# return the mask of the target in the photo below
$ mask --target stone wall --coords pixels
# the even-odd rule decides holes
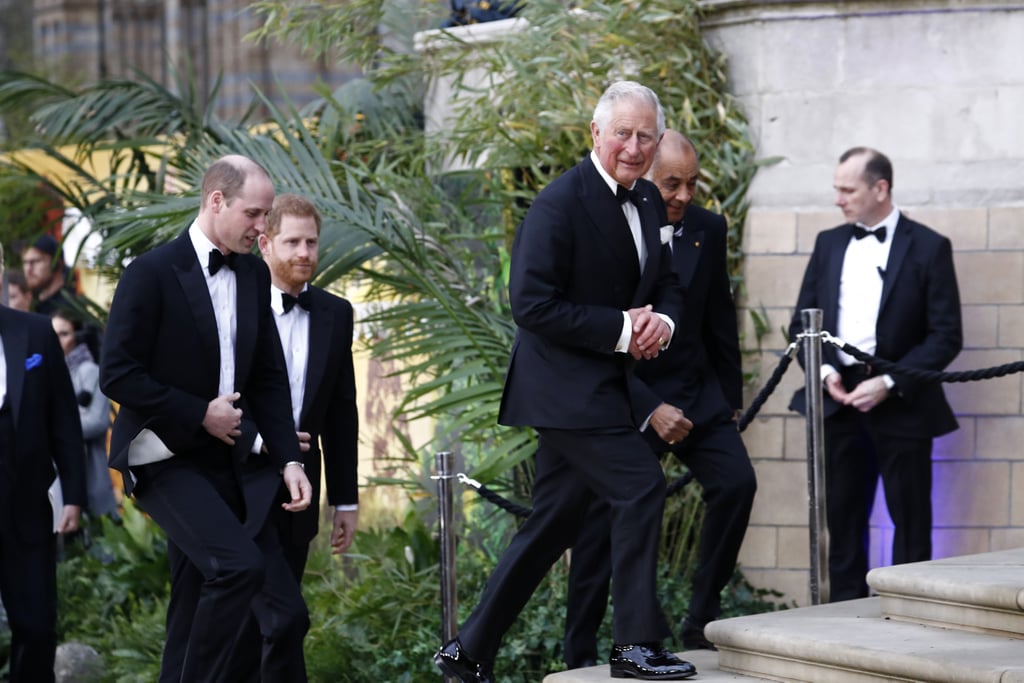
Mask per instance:
[[[771,332],[761,340],[762,353],[748,355],[749,368],[760,368],[761,380],[748,401],[769,376],[786,344],[781,330],[787,326],[816,233],[843,222],[831,186],[838,155],[849,146],[868,145],[883,150],[894,161],[894,198],[902,210],[952,239],[963,307],[965,347],[950,369],[966,370],[1021,360],[1024,340],[1024,141],[1018,117],[1024,105],[1024,7],[1021,3],[950,0],[807,2],[704,0],[708,41],[729,56],[731,88],[746,110],[760,157],[783,159],[758,173],[750,194],[752,204],[745,233],[746,269],[741,318],[749,347],[754,337],[750,311],[767,313]],[[947,385],[947,393],[960,421],[960,430],[936,441],[934,465],[935,558],[1024,546],[1024,424],[1021,374],[983,382]],[[778,589],[800,604],[809,604],[809,553],[805,424],[801,417],[785,409],[792,391],[803,383],[803,374],[795,364],[744,436],[759,475],[759,490],[741,560],[743,571],[756,585]],[[890,562],[891,526],[879,490],[873,522],[871,563],[875,566]]]

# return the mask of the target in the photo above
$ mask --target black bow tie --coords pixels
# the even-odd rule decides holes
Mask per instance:
[[[885,226],[882,226],[872,231],[856,225],[853,228],[853,234],[856,240],[862,239],[868,235],[873,235],[881,244],[885,241],[887,232]]]
[[[624,204],[627,200],[632,202],[638,208],[642,202],[642,198],[637,190],[633,189],[628,189],[621,185],[617,185],[616,196],[620,204]]]
[[[216,274],[223,266],[233,270],[235,269],[237,254],[233,252],[225,255],[218,249],[212,249],[209,254],[208,268],[211,276]]]
[[[284,312],[287,313],[291,311],[293,307],[297,304],[304,310],[309,311],[311,306],[309,290],[303,290],[297,297],[293,296],[286,292],[282,292],[281,296]]]

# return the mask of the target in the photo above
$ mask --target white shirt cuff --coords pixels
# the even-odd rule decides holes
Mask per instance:
[[[251,453],[255,454],[259,454],[261,452],[263,444],[263,439],[260,433],[256,433],[253,444],[251,448]]]
[[[630,342],[632,333],[631,327],[632,327],[630,318],[628,312],[623,311],[623,324],[618,341],[617,342],[614,350],[615,352],[624,353],[628,352]]]

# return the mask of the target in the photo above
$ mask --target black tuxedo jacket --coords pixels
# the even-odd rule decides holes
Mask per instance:
[[[60,476],[65,504],[85,505],[85,454],[77,403],[62,349],[47,317],[22,312],[0,306],[0,330],[6,362],[7,388],[6,404],[10,407],[15,441],[13,451],[2,456],[10,462],[12,481],[8,482],[9,499],[0,502],[8,509],[0,518],[11,521],[23,542],[31,545],[53,541],[53,513],[49,503],[47,490],[55,478],[54,464]]]
[[[876,324],[877,357],[915,368],[942,371],[962,349],[961,308],[950,240],[901,214],[894,233],[888,261],[885,269],[879,314]],[[957,423],[940,384],[915,380],[899,373],[891,373],[896,384],[891,396],[866,414],[878,432],[926,438],[944,434],[957,429]],[[842,266],[854,226],[847,224],[820,233],[806,270],[789,332],[791,340],[803,330],[800,311],[809,308],[823,309],[823,329],[835,334],[837,326],[839,289]],[[832,344],[823,344],[823,362],[839,367],[836,349]],[[804,413],[806,399],[802,388],[793,397],[790,408]],[[839,407],[825,391],[825,417],[833,414]]]
[[[300,416],[300,430],[311,433],[311,449],[306,455],[306,472],[313,489],[313,499],[307,510],[289,514],[294,542],[307,544],[317,535],[320,507],[319,500],[320,492],[321,446],[328,501],[333,505],[358,503],[358,414],[352,352],[353,326],[353,309],[348,301],[311,285],[309,289],[311,297],[309,345],[304,395]]]
[[[567,429],[587,429],[636,426],[632,416],[627,377],[635,363],[630,355],[613,352],[623,325],[622,311],[652,303],[655,312],[667,314],[681,330],[682,293],[669,262],[669,249],[660,242],[659,227],[667,222],[663,202],[654,185],[642,179],[635,185],[642,198],[639,211],[647,258],[642,274],[630,230],[620,205],[589,158],[557,178],[538,194],[517,232],[513,246],[509,286],[511,309],[518,328],[509,364],[499,416],[500,424]]]
[[[698,425],[742,408],[742,372],[736,313],[727,266],[727,225],[724,217],[691,204],[683,215],[683,235],[673,238],[672,266],[685,293],[682,321],[670,346],[655,359],[638,365],[632,384],[635,419],[641,424],[663,402],[676,406]]]
[[[112,432],[110,466],[122,472],[128,494],[133,483],[127,471],[129,442],[144,428],[152,429],[177,457],[194,457],[201,466],[204,457],[227,447],[201,427],[208,403],[218,395],[220,364],[216,319],[203,272],[186,229],[177,239],[137,258],[126,269],[114,295],[105,336],[101,375],[102,392],[121,405]],[[271,315],[269,270],[259,257],[241,254],[236,262],[237,297],[234,388],[242,397],[236,404],[262,433],[273,466],[260,469],[275,476],[287,461],[302,461],[291,417],[288,381],[277,331]],[[261,456],[250,456],[236,439],[235,460],[253,465]]]

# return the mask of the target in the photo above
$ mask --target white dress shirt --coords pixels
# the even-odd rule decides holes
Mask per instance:
[[[291,396],[293,421],[296,430],[299,430],[300,419],[304,396],[304,388],[308,362],[310,313],[298,305],[293,306],[290,311],[285,312],[282,300],[282,290],[271,284],[271,306],[284,352]]]
[[[211,275],[208,267],[210,250],[217,249],[195,222],[189,227],[189,235],[205,278],[212,302],[217,325],[220,356],[220,369],[218,395],[234,394],[235,370],[235,344],[237,328],[237,283],[234,271],[227,267],[221,267],[215,275]]]
[[[621,204],[622,210],[629,226],[638,257],[641,273],[646,263],[647,252],[643,236],[638,208],[629,200]],[[624,311],[623,327],[614,350],[621,353],[627,353],[632,334],[632,322],[629,317],[628,312]],[[606,172],[597,156],[596,152],[592,150],[591,159],[595,167],[613,194],[617,196],[617,190],[619,183]],[[670,328],[669,340],[662,348],[667,348],[674,333],[675,325],[671,318],[664,314],[656,313]]]
[[[2,335],[0,335],[0,408],[2,408],[6,399],[7,389],[7,366],[5,353],[3,343]]]
[[[886,230],[885,241],[879,242],[872,234],[859,239],[851,237],[844,256],[840,282],[836,336],[866,353],[874,355],[877,348],[876,330],[885,273],[895,231],[899,218],[899,210],[894,206],[889,215],[875,226],[858,225],[872,232],[884,226]],[[851,365],[859,361],[842,351],[838,351],[839,363],[844,366]],[[822,365],[822,379],[836,371],[834,366]]]

